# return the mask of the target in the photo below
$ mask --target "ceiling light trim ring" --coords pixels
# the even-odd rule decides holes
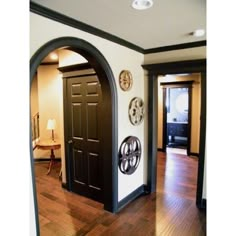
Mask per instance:
[[[153,0],[134,0],[132,4],[132,7],[137,10],[144,10],[149,8],[153,6]]]

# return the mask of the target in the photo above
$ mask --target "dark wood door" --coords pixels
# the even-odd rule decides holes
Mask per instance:
[[[73,78],[67,78],[67,106],[68,116],[67,123],[70,149],[69,161],[70,169],[70,183],[72,191],[101,202],[103,201],[103,170],[101,150],[101,104],[102,96],[100,84],[96,75],[89,75]]]

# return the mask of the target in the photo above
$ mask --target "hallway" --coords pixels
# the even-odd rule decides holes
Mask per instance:
[[[171,152],[171,150],[167,150],[167,154],[162,152],[158,152],[157,187],[157,192],[161,193],[165,193],[180,197],[181,197],[195,201],[196,197],[197,175],[198,162],[198,158],[191,156],[189,157],[185,155]]]
[[[58,179],[60,164],[56,165],[49,176],[45,175],[49,163],[41,162],[35,164],[36,170],[36,183],[39,209],[40,231],[42,236],[67,236],[92,235],[96,236],[101,235],[118,235],[140,235],[173,236],[180,235],[182,236],[197,235],[201,236],[206,235],[206,214],[204,210],[198,210],[195,203],[196,185],[196,180],[192,176],[197,169],[197,158],[186,158],[186,156],[179,154],[168,154],[167,162],[164,153],[158,152],[158,160],[157,193],[154,193],[140,197],[125,207],[117,214],[113,214],[103,210],[102,204],[67,191],[61,187],[61,183]]]

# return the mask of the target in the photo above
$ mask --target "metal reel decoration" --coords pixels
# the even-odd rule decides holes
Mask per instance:
[[[133,82],[132,75],[130,71],[126,70],[122,70],[119,76],[119,82],[120,86],[123,91],[129,91],[127,90],[131,89]]]
[[[130,175],[134,173],[138,166],[141,158],[141,145],[140,141],[137,137],[133,136],[129,136],[123,141],[120,147],[119,156],[119,167],[120,171],[124,174]]]
[[[142,99],[138,97],[134,97],[130,102],[129,107],[129,116],[130,122],[134,125],[138,125],[143,121],[144,117],[144,103]]]

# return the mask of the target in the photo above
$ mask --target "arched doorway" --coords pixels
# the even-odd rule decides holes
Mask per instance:
[[[106,146],[103,153],[103,166],[104,174],[103,172],[104,200],[104,209],[113,212],[117,212],[118,198],[118,175],[117,152],[118,154],[117,145],[118,130],[117,127],[118,123],[117,112],[117,93],[115,81],[112,71],[108,63],[104,57],[99,51],[99,50],[89,43],[81,39],[70,37],[62,37],[50,41],[37,50],[30,60],[30,84],[33,79],[35,73],[42,60],[53,50],[63,47],[78,53],[88,60],[100,78],[101,88],[103,92],[103,101],[107,108],[105,120],[108,129],[103,135],[103,139]],[[35,207],[36,223],[38,228],[38,216],[36,192],[34,177],[35,178],[34,173],[32,147],[30,151],[31,167],[34,199],[35,201]],[[31,138],[31,132],[30,134],[30,140]],[[67,178],[69,177],[67,173]]]

